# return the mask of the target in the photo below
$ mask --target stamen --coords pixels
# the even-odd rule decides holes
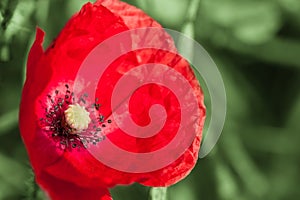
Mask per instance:
[[[56,143],[58,147],[66,151],[71,151],[74,149],[88,148],[89,145],[95,145],[105,139],[105,136],[102,132],[102,128],[106,127],[105,123],[112,123],[112,120],[105,120],[105,116],[98,113],[101,105],[96,97],[96,101],[91,103],[87,101],[88,94],[84,94],[75,99],[75,95],[68,83],[57,87],[50,93],[46,95],[45,101],[40,100],[40,103],[44,112],[43,116],[41,116],[39,122],[41,126]],[[63,92],[61,87],[66,88]],[[80,106],[82,102],[84,105]]]

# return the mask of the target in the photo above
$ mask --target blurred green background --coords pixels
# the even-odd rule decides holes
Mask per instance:
[[[218,65],[224,79],[228,101],[228,111],[224,130],[218,143],[210,155],[200,160],[190,175],[183,181],[169,188],[168,200],[199,200],[203,199],[240,200],[265,199],[263,200],[300,199],[300,98],[300,0],[294,0],[128,0],[127,2],[141,8],[165,27],[181,31],[196,39],[209,53]],[[0,190],[0,199],[34,199],[31,173],[27,156],[19,134],[18,125],[18,109],[24,74],[24,69],[29,49],[34,37],[36,24],[46,31],[46,46],[53,40],[72,14],[77,11],[87,1],[81,0],[0,0]],[[149,188],[137,185],[113,188],[112,193],[115,200],[139,200],[148,198]],[[39,190],[37,199],[44,199]]]

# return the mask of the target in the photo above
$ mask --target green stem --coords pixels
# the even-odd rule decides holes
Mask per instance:
[[[187,10],[187,15],[185,19],[185,23],[183,25],[181,29],[181,32],[192,39],[195,38],[195,22],[200,5],[200,0],[191,0],[189,6]],[[179,52],[185,52],[188,57],[188,58],[192,58],[194,53],[194,52],[190,51],[193,49],[192,45],[194,44],[190,43],[186,43],[186,40],[183,44],[182,41],[178,41],[178,48]]]
[[[34,177],[33,180],[33,184],[32,182],[33,186],[32,195],[31,195],[33,200],[36,200],[37,198],[38,190],[39,188],[35,181]]]
[[[29,181],[26,181],[27,190],[25,198],[27,200],[36,200],[40,199],[38,197],[39,187],[36,182],[35,180],[35,176],[32,170],[30,170],[30,176],[28,180]]]
[[[167,188],[165,187],[154,187],[150,189],[149,198],[149,200],[167,200]]]
[[[200,6],[199,7],[200,3],[200,0],[191,0],[187,13],[186,21],[189,22],[194,22],[197,16],[198,11]]]

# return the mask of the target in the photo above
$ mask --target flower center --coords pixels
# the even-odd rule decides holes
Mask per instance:
[[[72,133],[70,134],[75,134],[79,133],[84,130],[88,128],[90,121],[91,123],[90,113],[82,106],[81,106],[77,103],[75,104],[67,106],[69,107],[64,111],[66,123],[75,131],[70,132]]]
[[[113,120],[104,118],[106,117],[99,112],[101,106],[97,97],[94,102],[88,102],[86,98],[89,96],[86,93],[79,96],[74,95],[68,83],[67,84],[61,83],[44,98],[40,100],[41,107],[43,111],[39,119],[40,119],[39,123],[41,127],[56,143],[56,146],[66,151],[70,151],[75,148],[79,149],[83,147],[86,148],[90,145],[96,145],[107,137],[102,133],[102,129],[106,128],[106,123],[111,124]]]

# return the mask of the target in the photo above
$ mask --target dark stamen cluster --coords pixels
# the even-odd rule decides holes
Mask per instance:
[[[93,113],[89,116],[92,118],[91,123],[87,130],[76,133],[76,130],[72,129],[66,122],[64,112],[68,107],[71,104],[75,101],[74,93],[70,91],[69,85],[67,83],[65,86],[65,91],[62,93],[58,90],[55,91],[53,95],[48,94],[47,97],[50,103],[50,106],[46,106],[41,103],[45,111],[44,118],[43,116],[40,120],[42,126],[53,140],[57,142],[57,146],[65,150],[70,150],[76,148],[80,149],[82,147],[87,148],[89,144],[95,145],[106,138],[101,132],[102,130],[99,126],[105,127],[105,118],[102,114],[97,118],[93,119],[93,115],[98,116],[94,113],[99,111],[100,105],[97,98],[95,103],[91,105],[88,111]],[[79,97],[79,101],[85,104],[87,103],[86,99],[88,96],[87,94],[83,94],[83,95]],[[111,123],[111,119],[106,122]],[[85,106],[87,108],[90,106]]]

